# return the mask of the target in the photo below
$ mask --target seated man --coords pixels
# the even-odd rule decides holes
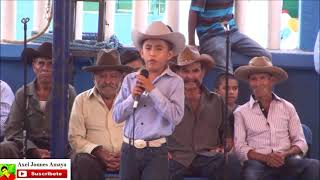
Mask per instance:
[[[83,70],[94,73],[93,74],[94,87],[80,94],[76,97],[70,117],[69,132],[69,141],[73,150],[77,153],[72,158],[72,179],[77,180],[103,180],[105,171],[119,171],[120,159],[120,152],[122,141],[122,134],[123,124],[116,124],[113,120],[111,111],[115,97],[121,85],[124,73],[131,72],[132,68],[122,65],[121,66],[119,53],[114,49],[106,50],[104,49],[99,51],[97,58],[96,64],[92,66],[84,67]]]
[[[308,180],[314,180],[319,179],[319,160],[302,158],[301,155],[306,154],[308,147],[303,132],[300,120],[294,106],[289,102],[277,96],[273,91],[273,86],[278,83],[287,79],[288,75],[283,69],[272,65],[271,61],[265,57],[256,57],[249,61],[248,65],[239,67],[235,72],[235,77],[248,83],[251,89],[252,93],[250,100],[245,104],[237,108],[234,113],[235,119],[235,148],[244,162],[243,171],[243,176],[245,180],[252,180],[265,179],[271,177],[278,177],[282,178],[288,176],[297,176],[301,179]]]
[[[0,81],[0,142],[2,142],[4,137],[4,126],[7,119],[8,115],[10,111],[11,106],[14,100],[14,95],[9,85],[5,82],[1,80]]]
[[[185,112],[181,123],[177,125],[173,133],[168,139],[170,179],[175,180],[183,180],[184,175],[191,175],[204,176],[209,178],[218,180],[223,179],[224,173],[224,141],[223,137],[227,137],[227,145],[226,150],[229,151],[232,147],[232,137],[231,126],[225,127],[224,105],[223,98],[215,93],[208,90],[202,83],[204,77],[207,71],[214,67],[214,60],[208,55],[204,54],[200,55],[196,47],[187,45],[183,52],[178,56],[176,69],[178,75],[182,77],[184,81],[185,95]],[[240,175],[240,164],[236,165],[237,161],[235,156],[230,155],[229,162],[232,168],[227,172],[233,174],[233,179],[237,179]]]
[[[215,82],[215,92],[219,94],[224,98],[225,98],[226,94],[226,78],[228,75],[228,100],[225,101],[227,104],[230,111],[232,112],[239,106],[236,102],[238,97],[238,93],[239,87],[238,81],[233,75],[229,74],[222,73],[218,75]]]
[[[121,64],[126,65],[131,67],[136,71],[137,71],[142,67],[144,66],[144,63],[141,56],[140,55],[139,51],[135,48],[128,47],[124,47],[120,49],[119,50],[121,62]]]
[[[51,133],[50,124],[50,119],[52,100],[51,92],[52,88],[52,44],[45,42],[39,46],[37,50],[30,48],[26,48],[22,54],[22,55],[27,57],[28,63],[32,63],[32,67],[35,74],[35,78],[31,83],[27,84],[27,103],[26,112],[24,115],[24,87],[19,88],[16,93],[15,99],[12,105],[5,128],[5,137],[7,141],[0,144],[0,158],[8,159],[17,158],[23,158],[23,135],[24,123],[27,122],[28,126],[26,128],[28,136],[27,145],[26,158],[50,158],[50,137]],[[70,112],[76,93],[73,87],[69,84],[68,93],[68,112]]]

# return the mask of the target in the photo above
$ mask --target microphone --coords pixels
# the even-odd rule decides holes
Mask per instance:
[[[140,97],[141,96],[136,96],[135,98],[134,96],[134,102],[133,107],[135,110],[138,106],[139,101]],[[144,69],[143,68],[140,72],[140,75],[145,76],[143,77],[148,78],[149,74],[148,70]]]
[[[225,21],[221,23],[221,25],[223,28],[225,32],[229,32],[230,31],[230,27],[229,26],[228,21]]]

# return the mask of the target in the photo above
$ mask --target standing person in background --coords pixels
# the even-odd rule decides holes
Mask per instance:
[[[83,70],[94,73],[93,74],[94,87],[80,94],[76,97],[70,117],[69,128],[69,141],[72,148],[75,153],[72,157],[72,180],[105,180],[104,176],[105,172],[118,172],[120,167],[120,151],[122,142],[123,130],[123,123],[117,125],[112,118],[112,109],[115,98],[120,88],[124,75],[132,71],[132,67],[121,65],[119,53],[114,49],[103,49],[99,51],[95,65],[84,67]]]
[[[230,111],[232,112],[239,106],[236,102],[238,97],[239,84],[237,79],[232,75],[230,74],[226,75],[225,73],[222,73],[218,75],[215,82],[215,92],[221,95],[224,99],[227,104]],[[229,83],[228,90],[228,98],[229,99],[225,100],[226,92],[226,78],[228,75],[228,85]]]
[[[1,80],[0,81],[0,142],[2,142],[4,138],[4,129],[5,123],[7,119],[8,115],[10,111],[11,106],[14,100],[14,95],[9,85],[5,82]]]
[[[185,45],[185,38],[181,33],[173,32],[163,23],[159,21],[155,21],[147,28],[145,32],[133,31],[132,36],[133,43],[139,50],[141,55],[145,62],[147,71],[149,75],[143,75],[139,72],[132,73],[126,76],[115,102],[113,112],[113,119],[118,123],[125,122],[123,143],[121,151],[121,159],[120,180],[137,180],[142,179],[151,180],[164,180],[168,179],[168,165],[166,137],[171,135],[176,125],[180,123],[184,113],[184,95],[183,80],[169,68],[168,64],[172,57],[182,51]],[[138,105],[134,109],[135,99],[139,99]]]
[[[225,71],[226,61],[226,40],[224,28],[224,24],[228,24],[230,28],[230,44],[231,50],[252,58],[256,56],[265,56],[271,59],[271,55],[268,51],[263,48],[256,42],[244,34],[240,33],[236,25],[233,12],[234,0],[192,0],[189,13],[188,25],[189,45],[195,45],[195,32],[196,30],[199,39],[200,53],[208,54],[212,56],[216,61],[217,74],[221,72],[221,71]],[[228,72],[233,74],[233,67],[232,62],[229,62]]]

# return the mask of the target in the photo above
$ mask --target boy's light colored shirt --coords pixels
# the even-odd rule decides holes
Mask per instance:
[[[184,114],[184,84],[182,78],[167,68],[164,72],[153,81],[154,89],[150,92],[141,96],[139,102],[135,115],[135,135],[134,139],[152,140],[171,135],[175,127],[181,120]],[[113,111],[113,119],[118,123],[125,121],[124,135],[127,137],[132,138],[133,122],[133,105],[134,101],[131,92],[136,83],[136,72],[126,75],[120,91],[115,101]]]

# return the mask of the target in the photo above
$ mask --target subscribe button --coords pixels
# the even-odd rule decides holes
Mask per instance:
[[[65,169],[24,169],[22,170],[17,170],[17,177],[20,178],[67,178],[67,170]]]

